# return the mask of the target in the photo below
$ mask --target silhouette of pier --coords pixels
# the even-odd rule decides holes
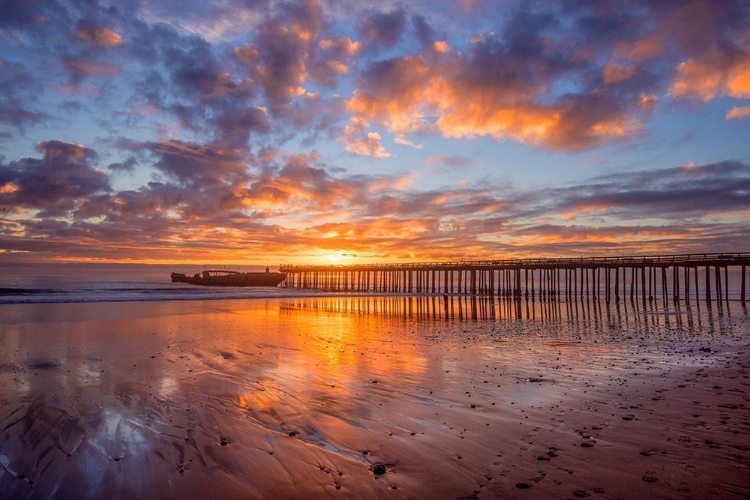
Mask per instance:
[[[730,300],[730,276],[740,281],[739,295],[733,290],[731,296],[745,303],[747,296],[747,268],[750,263],[750,253],[717,253],[713,254],[693,254],[638,256],[524,259],[384,264],[322,265],[282,265],[279,270],[287,275],[282,287],[343,292],[358,292],[453,295],[457,294],[539,299],[543,300],[574,299],[581,297],[603,297],[607,303],[640,299],[644,302],[658,299],[679,301],[704,298],[707,302]]]

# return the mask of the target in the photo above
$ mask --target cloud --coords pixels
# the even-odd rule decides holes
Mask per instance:
[[[566,186],[543,184],[530,191],[492,183],[493,173],[454,186],[452,179],[473,160],[449,150],[481,137],[480,145],[506,141],[555,152],[574,153],[620,143],[628,145],[561,160],[567,166],[588,158],[607,158],[606,165],[636,163],[635,155],[617,156],[669,119],[649,124],[655,114],[668,115],[676,101],[692,99],[691,110],[720,98],[727,121],[749,117],[750,67],[746,28],[748,3],[736,1],[635,2],[617,10],[601,2],[471,1],[430,4],[389,1],[372,8],[353,2],[230,0],[197,4],[186,0],[164,3],[127,0],[116,7],[33,1],[5,1],[1,23],[8,47],[0,64],[0,147],[13,161],[0,160],[0,247],[93,256],[150,255],[172,259],[178,250],[193,257],[257,251],[285,255],[345,245],[364,255],[447,257],[496,252],[614,250],[667,242],[680,251],[742,243],[747,213],[747,160],[597,176]],[[394,175],[349,175],[349,163],[333,164],[340,153],[387,160]],[[53,139],[38,143],[39,159],[30,155],[23,136],[89,141],[90,146]],[[678,130],[673,146],[700,134]],[[372,165],[370,160],[343,155],[351,162]],[[409,163],[392,160],[395,147]],[[434,176],[424,185],[420,167]],[[51,126],[65,134],[48,135]],[[76,91],[61,96],[54,89]]]
[[[154,168],[187,187],[198,188],[226,184],[234,184],[241,183],[247,180],[246,165],[247,158],[243,156],[244,152],[218,150],[206,145],[201,145],[173,140],[169,141],[134,144],[135,147],[145,148],[156,156]]]
[[[20,128],[30,125],[40,123],[50,118],[48,113],[35,109],[43,90],[43,86],[41,82],[30,74],[23,64],[12,62],[6,62],[0,59],[0,122]]]
[[[497,185],[449,186],[423,191],[410,189],[411,176],[348,175],[327,165],[318,153],[280,155],[274,150],[264,150],[256,156],[237,156],[211,149],[210,145],[181,142],[120,142],[120,149],[132,154],[126,165],[150,157],[162,178],[135,189],[113,191],[107,175],[96,167],[98,154],[85,146],[57,141],[38,144],[43,159],[28,158],[0,166],[0,206],[28,209],[0,219],[0,246],[45,255],[60,254],[107,258],[148,255],[155,259],[172,260],[179,250],[185,258],[205,259],[217,255],[239,259],[261,251],[281,256],[317,248],[346,248],[357,253],[444,259],[487,256],[492,248],[511,253],[621,253],[626,249],[642,253],[673,238],[672,247],[689,253],[710,244],[715,249],[734,248],[749,235],[741,222],[747,217],[747,194],[750,190],[750,165],[736,161],[596,176],[581,183],[526,191]],[[432,156],[430,164],[460,169],[470,161],[458,156]]]
[[[632,173],[615,174],[593,178],[590,182],[567,189],[556,189],[550,194],[558,200],[555,210],[569,214],[583,214],[590,216],[594,213],[602,214],[622,220],[646,219],[683,220],[690,217],[705,217],[716,214],[728,218],[744,213],[750,187],[750,166],[734,160],[699,166],[689,162],[686,166]]]
[[[441,172],[460,170],[465,168],[471,165],[471,159],[461,156],[454,155],[450,156],[436,155],[429,155],[426,160],[425,164],[436,169]]]
[[[2,7],[3,14],[0,18],[0,26],[25,26],[41,24],[45,23],[45,18],[41,11],[42,2],[34,0],[3,0]]]
[[[665,37],[672,37],[673,41],[680,44],[680,50],[675,52],[686,55],[675,66],[674,74],[669,85],[668,95],[678,98],[687,98],[708,101],[722,95],[738,98],[750,98],[750,50],[742,34],[742,20],[748,18],[748,6],[742,2],[706,2],[692,1],[678,7],[665,18],[663,33]]]
[[[498,139],[507,139],[556,150],[575,151],[632,138],[641,132],[644,121],[652,112],[656,98],[651,95],[645,99],[646,80],[631,66],[605,66],[605,83],[609,87],[595,86],[601,79],[595,75],[601,69],[571,56],[584,47],[539,42],[559,28],[552,17],[520,11],[509,20],[502,38],[491,35],[475,40],[465,52],[450,53],[445,50],[437,60],[418,55],[397,57],[372,63],[357,81],[358,85],[346,107],[352,115],[382,125],[399,137],[414,132],[436,131],[449,138],[488,136]],[[574,79],[590,83],[591,87],[582,86],[578,92],[558,92],[556,83]]]
[[[733,107],[726,115],[726,119],[728,120],[746,118],[744,117],[750,116],[750,106],[745,106],[743,107]]]
[[[268,101],[271,114],[280,117],[289,116],[291,100],[304,94],[304,86],[307,76],[306,62],[309,54],[315,50],[317,36],[324,31],[321,7],[317,1],[309,0],[300,4],[291,4],[276,16],[258,26],[258,34],[252,43],[234,49],[234,55],[237,61],[244,64],[250,76],[261,83]]]
[[[49,118],[49,114],[30,111],[19,107],[4,105],[0,104],[0,121],[9,124],[20,127],[26,124],[32,124],[39,123]]]
[[[90,21],[81,21],[76,28],[75,33],[78,38],[92,45],[102,47],[115,47],[122,44],[122,36],[108,28],[96,24]]]
[[[99,61],[94,59],[81,57],[71,57],[62,59],[63,66],[74,84],[80,83],[84,78],[89,76],[102,77],[114,76],[120,72],[120,68],[111,64]]]
[[[369,123],[364,120],[355,118],[343,129],[344,135],[338,138],[340,143],[344,145],[346,151],[355,155],[368,156],[374,158],[386,158],[392,156],[381,144],[381,136],[378,132],[366,131],[369,127]]]
[[[365,40],[370,48],[389,48],[394,46],[400,39],[405,29],[407,20],[406,13],[403,9],[399,9],[386,13],[376,12],[372,13],[360,23],[358,30],[360,37]]]
[[[735,44],[742,17],[730,3],[720,5],[692,2],[680,5],[659,4],[642,11],[631,10],[615,13],[594,4],[567,4],[559,6],[564,16],[555,16],[553,11],[522,9],[506,11],[507,21],[499,32],[485,32],[473,38],[465,51],[430,50],[426,48],[435,35],[415,16],[414,23],[425,52],[372,61],[361,74],[346,108],[352,115],[383,126],[402,140],[408,134],[438,132],[446,138],[469,138],[481,136],[511,140],[552,150],[578,151],[642,137],[646,123],[657,106],[661,87],[668,85],[671,97],[696,97],[707,100],[723,94],[735,98],[750,96],[750,66],[746,50]],[[681,62],[672,81],[658,81],[659,67],[677,60],[688,52],[700,57]],[[703,44],[707,33],[725,43]],[[573,25],[580,35],[577,39],[564,36]],[[695,26],[695,30],[685,30],[686,25]],[[700,38],[697,29],[704,29]]]
[[[94,151],[81,145],[52,140],[38,143],[36,149],[44,155],[41,159],[29,158],[11,163],[5,166],[0,165],[0,205],[16,206],[39,210],[41,216],[53,217],[65,215],[76,208],[90,196],[111,191],[108,175],[94,165],[97,156]]]
[[[322,85],[333,88],[336,84],[341,76],[348,74],[350,68],[354,63],[354,57],[361,51],[361,43],[345,36],[323,39],[317,45],[318,50],[313,53],[309,61],[309,75],[312,80]]]

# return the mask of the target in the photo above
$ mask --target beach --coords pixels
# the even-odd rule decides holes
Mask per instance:
[[[362,297],[51,304],[5,304],[0,309],[0,498],[666,498],[750,498],[750,318],[740,303],[683,305],[672,310],[584,301],[566,305],[488,298],[478,305],[462,298]]]

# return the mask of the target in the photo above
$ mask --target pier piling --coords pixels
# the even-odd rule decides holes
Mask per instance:
[[[281,265],[279,270],[288,276],[281,287],[347,292],[441,294],[487,295],[519,299],[523,296],[551,301],[564,297],[573,300],[603,297],[608,304],[612,299],[616,303],[627,297],[632,304],[640,297],[644,303],[653,301],[660,294],[665,305],[670,298],[676,303],[683,297],[689,304],[692,288],[697,302],[702,294],[709,303],[715,295],[718,302],[730,300],[730,277],[739,274],[741,285],[733,296],[744,304],[747,298],[747,266],[750,262],[750,253],[733,253],[729,254],[694,254],[615,257],[537,259],[521,259],[393,264],[357,264],[336,266],[314,265]],[[705,268],[705,280],[699,281],[699,268]],[[691,284],[691,268],[694,280]],[[660,269],[661,279],[657,278]]]

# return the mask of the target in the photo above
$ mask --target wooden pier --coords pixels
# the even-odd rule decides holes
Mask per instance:
[[[305,289],[316,289],[337,292],[360,292],[406,294],[478,295],[553,300],[562,298],[597,297],[607,301],[634,300],[651,301],[660,298],[664,301],[697,300],[715,301],[739,300],[744,304],[748,295],[747,268],[750,263],[750,253],[723,253],[719,254],[702,254],[542,259],[524,259],[388,264],[361,264],[336,266],[312,265],[281,265],[279,270],[287,275],[282,287]],[[740,281],[739,293],[730,290],[730,276]]]

